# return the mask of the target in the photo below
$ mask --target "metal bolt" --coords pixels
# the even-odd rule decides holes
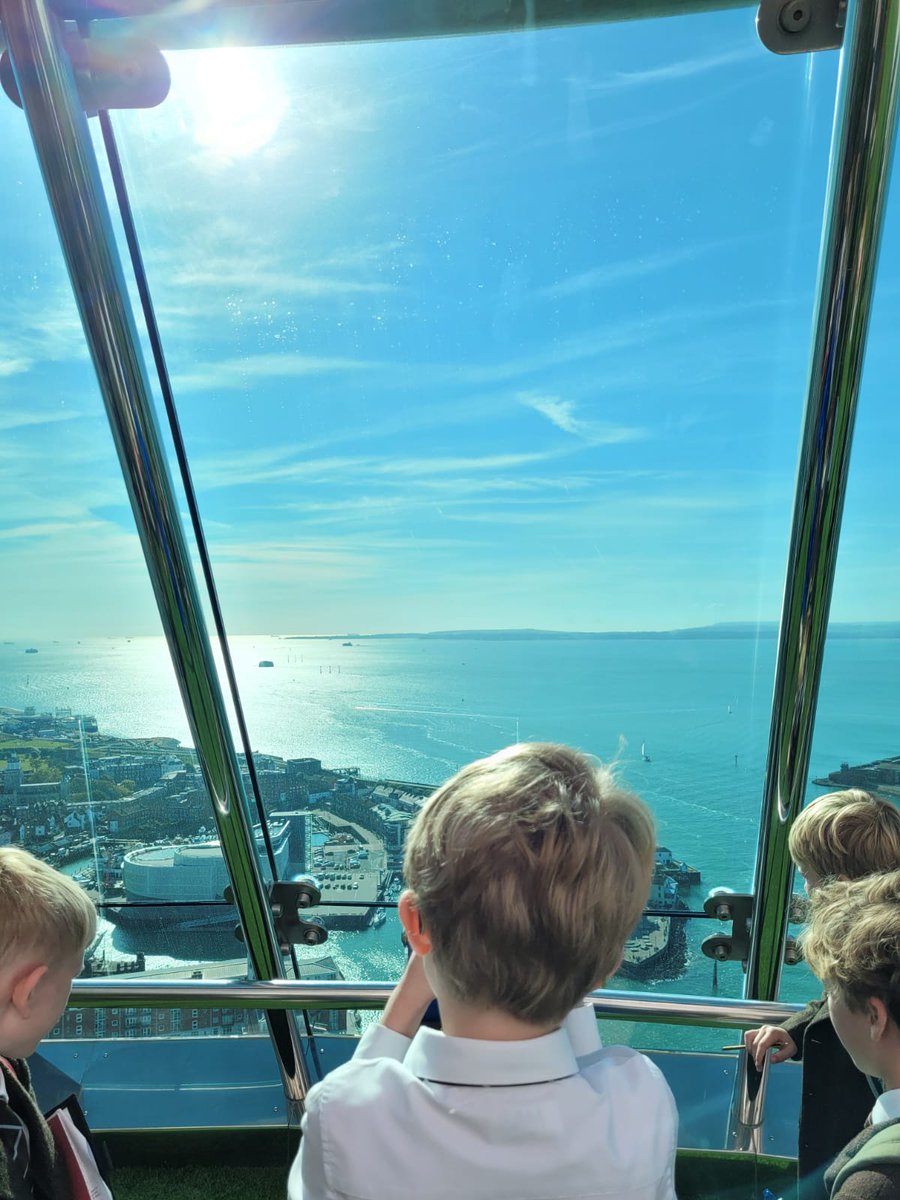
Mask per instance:
[[[720,921],[726,921],[730,919],[732,914],[730,904],[722,903],[717,906],[715,912],[716,918]]]
[[[727,946],[723,944],[715,945],[714,952],[714,957],[719,961],[724,961],[728,960],[729,952]]]
[[[809,25],[811,18],[811,9],[810,0],[791,0],[782,7],[779,17],[779,24],[784,32],[796,34],[802,32]]]

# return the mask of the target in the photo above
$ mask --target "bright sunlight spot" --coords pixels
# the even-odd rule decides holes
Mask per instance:
[[[275,135],[287,108],[287,101],[271,54],[226,48],[200,52],[190,55],[189,76],[183,78],[186,100],[191,117],[194,137],[198,144],[225,158],[245,157],[267,145]]]

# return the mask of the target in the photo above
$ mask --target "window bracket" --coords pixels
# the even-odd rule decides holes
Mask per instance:
[[[718,962],[731,961],[747,962],[750,942],[750,927],[755,899],[754,895],[737,893],[727,888],[715,888],[709,894],[704,904],[704,911],[709,917],[722,922],[731,922],[731,931],[711,934],[702,941],[701,948],[704,954]]]
[[[317,918],[308,919],[300,915],[301,911],[318,905],[321,900],[321,891],[316,878],[308,875],[298,875],[292,879],[276,881],[267,885],[275,930],[282,951],[286,951],[292,944],[315,946],[327,941],[328,932],[323,923]],[[244,940],[243,928],[239,925],[235,929],[235,936],[240,942]],[[226,901],[233,903],[231,896],[232,890],[229,886],[225,893]]]
[[[73,71],[77,92],[82,107],[89,117],[103,110],[150,108],[161,104],[169,93],[170,77],[168,65],[159,48],[147,38],[121,35],[86,39],[75,28],[65,27],[62,32],[62,42]],[[21,108],[22,103],[8,50],[4,50],[0,56],[0,84],[11,101]]]
[[[842,48],[846,23],[848,0],[760,0],[757,16],[757,32],[760,40],[767,49],[777,54],[795,54]]]

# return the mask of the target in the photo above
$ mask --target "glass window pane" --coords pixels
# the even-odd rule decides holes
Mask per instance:
[[[776,59],[758,46],[748,10],[669,20],[411,43],[172,54],[173,92],[163,108],[118,118],[153,289],[229,629],[267,810],[312,812],[312,868],[324,877],[329,954],[347,977],[392,977],[403,963],[393,914],[377,926],[356,899],[393,898],[407,812],[397,799],[516,739],[563,739],[618,763],[622,777],[653,804],[680,900],[696,911],[708,886],[749,887],[757,834],[775,647],[805,373],[837,59]],[[662,924],[644,928],[666,951],[635,985],[735,995],[743,982],[738,964],[714,968],[698,947],[714,923],[691,921],[676,954]],[[379,839],[366,864],[336,864],[335,819],[349,820],[347,852]],[[309,781],[290,762],[316,760]]]

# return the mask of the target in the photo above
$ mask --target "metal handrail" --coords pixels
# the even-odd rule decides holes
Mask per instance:
[[[754,886],[756,902],[744,994],[766,1000],[778,995],[792,874],[787,837],[804,799],[854,425],[896,125],[900,58],[900,0],[855,0],[851,3],[841,65],[829,174],[806,409],[780,631],[763,805]]]
[[[240,772],[175,496],[164,453],[131,306],[94,150],[57,19],[45,0],[0,0],[0,9],[10,57],[113,436],[197,754],[212,803],[223,855],[232,881],[254,974],[261,978],[283,978],[284,969],[245,808]],[[269,1031],[289,1102],[301,1101],[310,1084],[292,1015],[273,1014]]]
[[[73,1007],[134,1007],[251,1008],[270,1011],[284,1008],[329,1009],[382,1009],[395,985],[389,982],[295,980],[255,981],[238,979],[218,980],[130,980],[74,980],[70,1002]],[[710,1000],[680,995],[601,990],[590,994],[596,1014],[605,1018],[680,1025],[730,1028],[751,1027],[764,1023],[778,1024],[802,1009],[802,1005],[731,999]]]

